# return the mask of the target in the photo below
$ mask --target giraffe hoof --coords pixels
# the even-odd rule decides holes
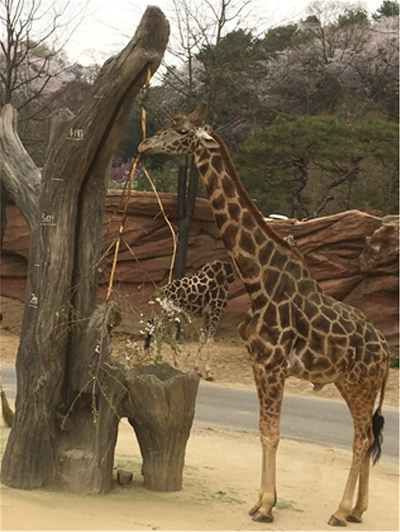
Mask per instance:
[[[205,380],[210,382],[214,382],[215,380],[215,378],[211,376],[208,377],[207,376]]]
[[[260,522],[269,523],[273,522],[274,518],[272,515],[266,515],[259,511],[256,511],[252,517],[252,520],[256,522]]]
[[[349,514],[346,518],[347,521],[349,522],[356,523],[360,523],[362,522],[362,518],[357,517],[354,515],[353,514]]]
[[[339,526],[343,527],[348,525],[347,524],[346,521],[338,519],[333,515],[332,515],[328,522],[328,525],[333,526]]]
[[[194,373],[199,377],[201,378],[204,376],[199,372]]]
[[[256,505],[251,508],[251,510],[247,513],[251,516],[254,516],[258,511],[260,506]]]

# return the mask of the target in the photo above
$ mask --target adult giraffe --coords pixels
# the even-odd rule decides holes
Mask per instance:
[[[334,383],[349,407],[354,423],[353,457],[344,493],[338,508],[327,522],[333,526],[345,526],[347,521],[361,522],[363,512],[367,509],[370,460],[371,456],[376,461],[381,453],[382,430],[384,421],[381,411],[389,368],[390,352],[383,335],[374,328],[361,312],[324,293],[297,252],[269,227],[241,184],[226,147],[220,138],[202,120],[203,106],[199,106],[193,113],[187,116],[179,115],[152,137],[145,140],[139,145],[139,151],[145,154],[160,153],[191,155],[204,182],[206,193],[224,244],[251,299],[251,308],[240,325],[239,332],[249,352],[259,399],[260,411],[259,425],[262,448],[262,478],[258,501],[250,511],[253,520],[271,522],[273,518],[272,509],[276,503],[276,454],[280,436],[280,419],[285,379],[290,375],[309,381],[319,388],[328,383]],[[374,404],[380,391],[380,395],[377,411],[373,414]],[[357,480],[359,484],[355,506],[353,501]]]

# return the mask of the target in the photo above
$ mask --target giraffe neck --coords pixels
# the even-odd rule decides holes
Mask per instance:
[[[254,305],[259,300],[260,306],[264,305],[266,299],[280,298],[279,285],[287,284],[287,279],[281,275],[282,271],[296,270],[295,278],[304,277],[311,279],[307,268],[300,256],[295,252],[291,246],[271,229],[266,223],[263,216],[254,204],[240,181],[227,149],[221,139],[213,132],[213,138],[219,143],[219,148],[207,148],[200,146],[196,149],[193,158],[205,185],[205,190],[213,212],[214,218],[227,251],[235,265]],[[282,290],[286,292],[286,288],[281,286]]]

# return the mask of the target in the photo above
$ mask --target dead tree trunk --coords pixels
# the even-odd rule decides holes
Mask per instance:
[[[41,182],[37,170],[19,140],[16,130],[16,112],[8,105],[3,110],[3,127],[0,137],[2,180],[21,208],[31,229],[31,241],[26,298],[21,340],[17,357],[17,383],[16,412],[2,464],[2,482],[8,486],[32,489],[60,482],[66,487],[80,491],[100,492],[109,489],[111,483],[113,451],[116,437],[118,419],[112,402],[120,400],[122,392],[115,370],[107,368],[110,310],[96,311],[97,272],[96,263],[100,257],[104,200],[108,179],[107,171],[113,153],[125,127],[131,104],[145,82],[148,69],[153,73],[159,66],[168,41],[169,25],[159,8],[148,7],[133,38],[123,51],[106,62],[77,116],[68,116],[59,122],[48,151]],[[85,474],[89,480],[82,485]],[[80,371],[75,370],[79,361]]]
[[[4,185],[2,181],[0,183],[0,204],[1,202],[0,209],[1,228],[0,231],[0,251],[2,248],[3,242],[7,220],[6,209],[8,201],[8,192]]]

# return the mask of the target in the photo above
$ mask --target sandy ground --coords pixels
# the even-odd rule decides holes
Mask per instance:
[[[260,463],[260,446],[258,438],[253,435],[217,431],[197,426],[193,428],[187,448],[183,490],[175,493],[158,493],[143,489],[140,471],[141,457],[133,432],[126,422],[121,422],[116,455],[116,467],[134,471],[134,481],[126,487],[116,486],[108,495],[88,496],[42,491],[23,491],[1,487],[1,530],[95,530],[133,530],[216,531],[220,530],[257,531],[269,530],[310,531],[333,530],[326,523],[332,512],[336,510],[344,485],[351,454],[346,451],[283,440],[280,445],[277,468],[278,482],[278,502],[275,511],[275,521],[270,524],[256,523],[246,514],[257,498]],[[369,508],[362,524],[349,524],[347,529],[361,531],[399,531],[398,504],[398,465],[383,460],[372,470]]]
[[[260,478],[260,444],[257,436],[216,430],[194,425],[187,448],[183,490],[175,493],[158,493],[147,490],[142,485],[140,452],[132,429],[126,422],[121,421],[114,469],[125,469],[134,472],[134,481],[124,488],[118,485],[107,495],[87,496],[45,491],[22,491],[0,486],[1,504],[1,530],[94,530],[188,530],[198,531],[237,530],[244,531],[284,530],[291,531],[331,530],[326,521],[336,509],[343,491],[352,455],[348,451],[282,440],[278,452],[277,475],[278,502],[274,511],[276,520],[270,524],[254,523],[246,513],[256,501]],[[371,471],[370,506],[362,524],[349,524],[347,529],[361,531],[399,531],[399,465],[383,458]],[[225,339],[216,343],[213,364],[213,372],[218,384],[233,384],[243,387],[254,386],[245,350],[235,338],[229,341]],[[1,342],[1,364],[14,364],[19,336],[3,328]],[[385,404],[398,405],[398,371],[392,370]],[[114,340],[115,354],[124,361],[132,355],[125,336],[115,335]],[[287,393],[314,394],[311,384],[289,379],[287,385]],[[197,344],[189,344],[180,355],[180,366],[188,369],[192,367]],[[318,394],[327,397],[337,397],[335,387],[327,387]],[[2,425],[1,430],[1,447],[3,451],[9,431]],[[172,355],[167,350],[164,354],[166,360]]]

